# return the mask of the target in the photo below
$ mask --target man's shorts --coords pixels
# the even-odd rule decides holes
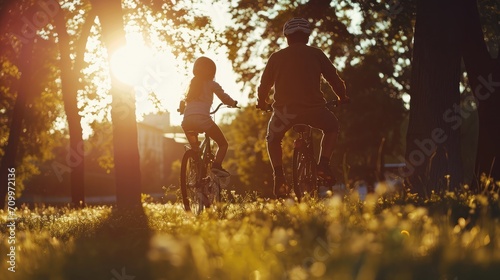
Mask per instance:
[[[275,109],[268,124],[267,141],[281,141],[283,138],[286,132],[296,124],[306,124],[314,128],[321,129],[324,133],[339,132],[339,125],[337,117],[329,110],[325,107],[316,108],[312,110],[297,112],[298,111],[290,112],[284,107],[279,109]]]

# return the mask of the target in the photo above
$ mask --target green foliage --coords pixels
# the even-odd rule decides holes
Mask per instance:
[[[75,210],[65,207],[40,207],[33,209],[22,207],[16,210],[17,217],[15,230],[17,267],[16,273],[7,272],[8,262],[1,263],[2,279],[112,279],[114,269],[119,275],[123,267],[127,275],[142,279],[288,279],[294,277],[301,279],[452,279],[496,279],[499,272],[499,215],[500,203],[497,190],[476,196],[468,193],[437,195],[428,200],[421,200],[412,195],[378,191],[361,200],[356,192],[321,200],[310,199],[299,203],[292,200],[280,201],[265,200],[248,193],[246,197],[227,192],[223,197],[232,202],[222,202],[198,216],[185,212],[180,204],[157,204],[144,202],[142,209],[120,212],[108,206],[93,206]],[[0,213],[0,237],[5,241],[0,244],[2,252],[7,252],[9,230],[6,211]]]
[[[13,83],[20,77],[20,74],[17,67],[5,56],[0,56],[0,61],[2,65],[0,78],[1,76],[1,80],[0,87],[2,93],[0,96],[0,102],[1,106],[0,113],[0,146],[3,147],[8,140],[9,130],[9,126],[10,122],[8,116],[12,115],[12,110],[15,100],[16,94],[12,92]],[[4,155],[4,150],[0,148],[0,155]]]
[[[58,73],[54,63],[56,54],[55,47],[51,42],[41,39],[34,44],[33,57],[30,61],[30,69],[23,69],[28,77],[22,77],[21,70],[17,64],[19,62],[12,50],[6,51],[0,58],[2,66],[0,78],[0,87],[2,91],[0,98],[0,103],[3,107],[0,111],[0,131],[2,135],[0,139],[0,156],[4,155],[14,111],[14,106],[18,95],[23,93],[26,97],[26,104],[16,163],[16,195],[20,196],[27,182],[35,175],[40,173],[39,165],[53,158],[52,150],[60,140],[61,134],[54,129],[54,125],[62,112],[59,90],[56,80]],[[30,83],[25,92],[19,93],[19,86],[21,82]]]
[[[486,0],[482,1],[478,1],[478,6],[481,17],[481,22],[483,27],[483,31],[485,36],[485,41],[492,57],[498,57],[500,45],[500,26],[499,22],[500,16],[500,7],[498,1],[492,0]]]
[[[151,38],[156,36],[161,40],[162,45],[154,47],[161,49],[169,49],[173,54],[187,62],[192,62],[196,57],[210,49],[212,44],[218,41],[217,34],[214,30],[209,17],[199,12],[195,7],[199,2],[196,1],[187,3],[180,1],[172,1],[168,2],[153,0],[142,0],[138,1],[126,1],[125,15],[126,19],[130,19],[139,23],[139,27],[147,41],[152,43]]]
[[[236,112],[235,116],[231,124],[222,126],[221,129],[223,130],[232,150],[232,157],[228,157],[227,161],[232,170],[236,170],[239,180],[250,190],[254,186],[272,184],[272,172],[267,154],[266,142],[265,139],[267,124],[270,114],[263,114],[254,108],[250,107],[244,107]],[[260,177],[255,175],[260,173]]]
[[[380,67],[383,63],[388,68],[393,68],[392,62],[385,62],[380,59],[381,54],[384,50],[373,46],[366,54],[362,63],[347,67],[343,71],[347,85],[350,90],[351,103],[336,109],[336,114],[341,122],[341,132],[339,144],[334,160],[336,166],[340,166],[345,152],[349,165],[359,168],[364,166],[365,170],[354,170],[355,177],[359,177],[368,180],[374,180],[375,169],[379,156],[378,150],[384,138],[384,158],[395,158],[404,152],[400,142],[403,137],[401,129],[407,113],[402,99],[396,98],[400,91],[396,85],[383,81],[389,77],[381,75]]]
[[[221,126],[230,145],[231,153],[228,157],[227,161],[232,170],[236,171],[239,182],[234,183],[239,191],[256,191],[267,197],[272,195],[273,179],[272,175],[273,173],[267,151],[266,140],[267,126],[271,113],[264,113],[253,106],[247,106],[237,111],[234,115],[231,124]],[[283,161],[285,170],[291,183],[291,164],[293,149],[293,131],[288,131],[282,143],[283,149]],[[240,187],[239,183],[243,184]]]
[[[164,170],[161,168],[162,166],[155,153],[151,151],[146,151],[145,154],[141,160],[141,167],[142,191],[150,193],[158,193],[162,191],[163,181],[162,174]]]

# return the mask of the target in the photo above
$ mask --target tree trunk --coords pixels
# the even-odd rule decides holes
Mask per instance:
[[[5,154],[2,158],[0,168],[0,176],[2,182],[8,182],[8,169],[16,167],[15,163],[19,146],[21,134],[23,127],[23,121],[25,114],[26,106],[26,102],[29,92],[30,79],[31,77],[30,60],[32,59],[33,47],[34,42],[31,40],[25,43],[24,42],[21,48],[20,59],[20,69],[22,73],[19,84],[16,100],[13,111],[11,124],[10,125],[9,135],[7,144],[4,150]],[[7,183],[0,188],[0,209],[4,209],[6,200],[7,190]]]
[[[66,159],[66,163],[71,169],[71,177],[70,181],[71,189],[71,199],[73,206],[80,207],[85,204],[85,155],[83,133],[79,112],[77,95],[78,95],[80,73],[83,67],[84,56],[86,49],[86,44],[96,16],[94,11],[92,10],[87,13],[87,17],[81,29],[80,36],[75,45],[75,61],[72,65],[70,53],[70,39],[66,27],[66,20],[62,11],[55,16],[55,27],[58,34],[60,52],[61,78],[61,83],[64,106],[68,122],[68,126],[70,141],[69,152]]]
[[[500,114],[497,113],[500,106],[500,61],[497,59],[493,60],[487,48],[484,38],[477,4],[477,0],[467,0],[464,9],[469,13],[465,19],[465,32],[463,53],[463,57],[467,72],[469,82],[475,97],[478,105],[479,125],[479,131],[475,173],[478,178],[474,182],[475,191],[479,191],[479,185],[477,181],[482,173],[490,175],[497,180],[500,179]]]
[[[60,54],[60,60],[61,82],[63,102],[67,118],[70,141],[69,152],[66,158],[66,163],[71,169],[70,179],[71,191],[71,198],[73,206],[80,207],[85,204],[84,179],[84,158],[85,160],[84,149],[83,132],[77,102],[78,82],[78,72],[74,71],[71,60],[70,53],[70,40],[67,31],[64,13],[60,12],[55,16],[55,26],[58,34]]]
[[[411,86],[410,117],[407,138],[406,156],[407,164],[405,172],[412,190],[427,197],[431,190],[442,190],[448,187],[454,189],[458,187],[462,180],[462,163],[460,149],[460,128],[454,108],[460,104],[460,96],[459,89],[461,56],[459,47],[461,30],[458,25],[461,19],[460,6],[456,0],[437,1],[427,0],[420,0],[417,4],[417,16],[415,30],[414,44],[411,79]]]
[[[131,87],[121,82],[111,73],[111,87],[110,91],[113,99],[111,112],[113,125],[114,164],[115,170],[117,198],[117,204],[119,208],[126,208],[140,206],[141,182],[140,166],[138,145],[135,100],[135,95]],[[126,41],[120,0],[110,0],[106,1],[98,0],[92,0],[92,5],[98,15],[101,26],[102,34],[102,38],[107,48],[108,60],[116,49],[125,45]]]
[[[484,75],[477,76],[479,81],[477,85],[473,87],[478,101],[479,129],[476,165],[476,174],[478,181],[481,174],[493,177],[497,182],[500,178],[500,116],[497,111],[500,106],[500,63],[497,58],[497,62],[492,61],[493,67],[492,71]],[[479,186],[482,182],[477,182]]]

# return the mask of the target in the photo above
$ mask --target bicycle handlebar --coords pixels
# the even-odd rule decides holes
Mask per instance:
[[[210,114],[214,114],[224,105],[226,104],[222,103],[220,103],[214,110],[210,112]],[[234,106],[226,105],[228,108],[239,108],[237,109],[241,108],[238,106]]]
[[[325,106],[330,109],[330,108],[334,108],[339,106],[343,104],[347,104],[350,103],[350,99],[344,99],[340,100],[338,99],[334,99],[336,100],[332,100],[325,103]],[[264,112],[272,112],[273,110],[271,104],[267,104],[266,108],[264,109],[258,108],[256,105],[256,108],[261,110]]]

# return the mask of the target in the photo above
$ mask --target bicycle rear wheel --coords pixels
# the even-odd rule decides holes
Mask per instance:
[[[317,196],[316,187],[317,183],[316,170],[316,164],[312,156],[308,154],[307,148],[302,147],[300,148],[294,148],[293,159],[292,173],[293,177],[293,185],[294,191],[299,201],[303,198],[304,195],[308,194],[313,197]]]
[[[204,205],[202,176],[201,171],[201,163],[198,156],[196,152],[192,150],[188,150],[184,155],[181,164],[181,173],[180,177],[181,185],[181,191],[183,203],[184,207],[186,211],[190,211],[196,214],[200,214],[203,211]]]

